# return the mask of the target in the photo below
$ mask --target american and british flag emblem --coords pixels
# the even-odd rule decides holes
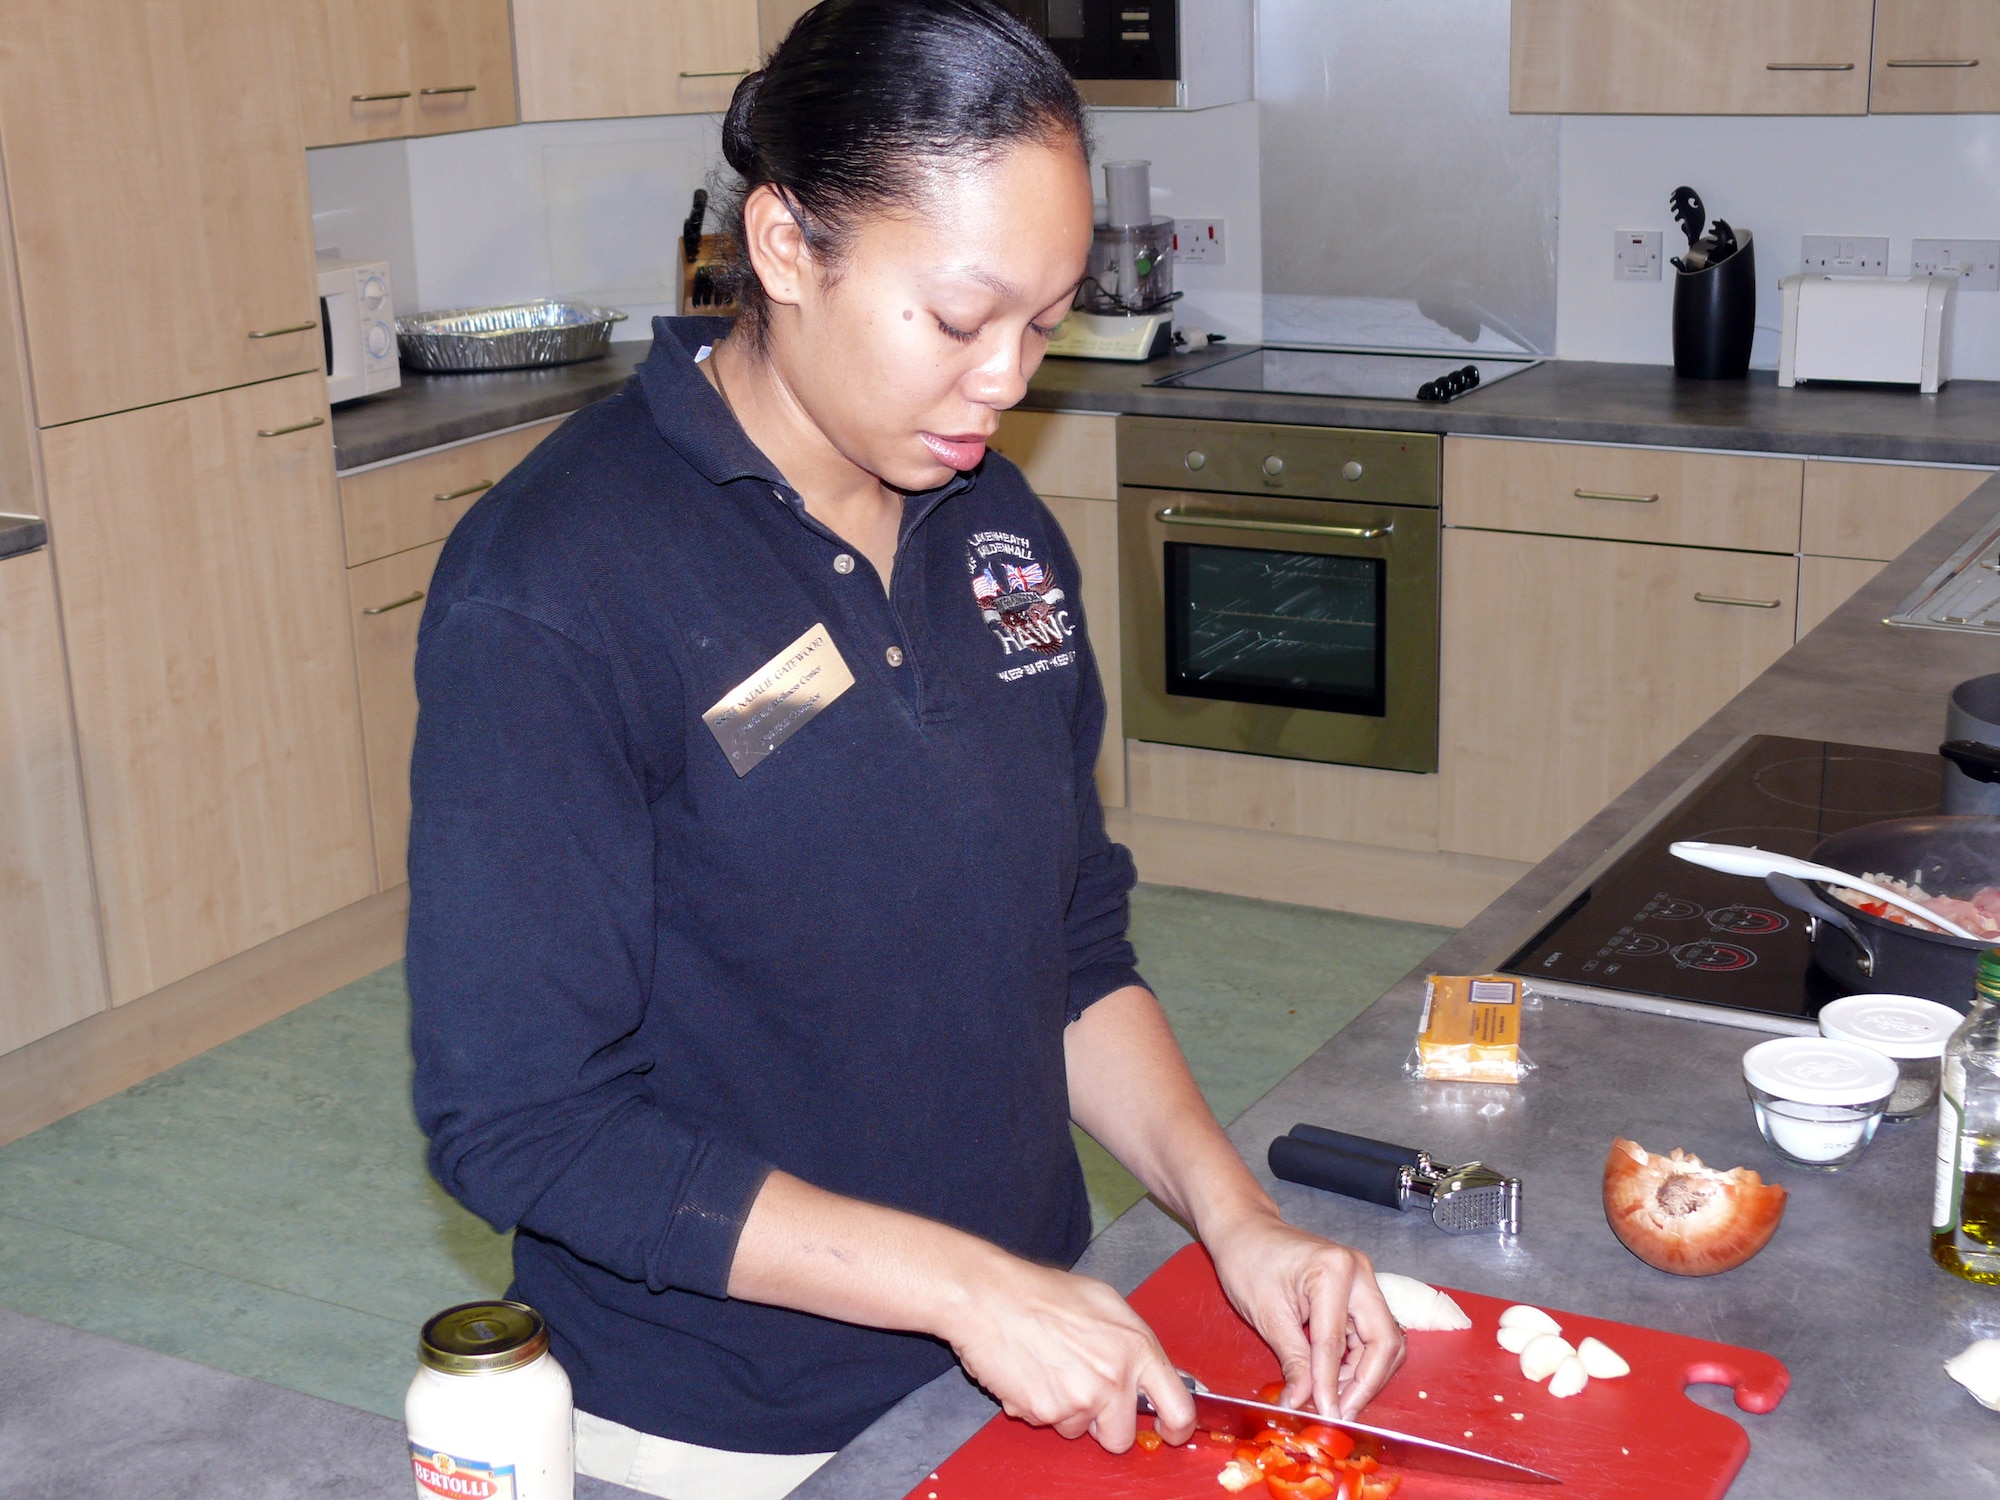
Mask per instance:
[[[975,575],[972,580],[972,586],[976,599],[983,605],[999,597],[1002,591],[990,568]]]
[[[1043,564],[1030,561],[1018,566],[1002,563],[1008,593],[1040,592],[1046,586],[1046,575]]]

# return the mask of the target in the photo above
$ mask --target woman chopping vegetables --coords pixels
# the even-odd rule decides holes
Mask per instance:
[[[1207,1243],[1228,1296],[1280,1357],[1289,1401],[1353,1415],[1390,1377],[1403,1345],[1364,1256],[1285,1225],[1206,1108],[1126,938],[1131,857],[1107,838],[1092,776],[1105,719],[1070,547],[1016,468],[984,451],[1001,412],[1019,400],[1081,278],[1092,231],[1087,124],[1072,83],[1043,44],[991,0],[824,0],[734,94],[723,147],[744,188],[732,212],[740,318],[659,320],[651,356],[624,391],[569,420],[457,527],[438,566],[420,637],[409,945],[418,1110],[439,1182],[493,1225],[514,1228],[515,1293],[543,1312],[577,1397],[579,1468],[680,1500],[781,1495],[904,1395],[957,1363],[1014,1415],[1124,1451],[1144,1391],[1172,1442],[1192,1431],[1193,1406],[1153,1334],[1110,1287],[1070,1272],[1090,1227],[1071,1119],[1102,1142]]]

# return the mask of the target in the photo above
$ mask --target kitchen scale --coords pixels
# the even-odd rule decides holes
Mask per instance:
[[[1824,837],[1865,824],[1939,812],[1944,760],[1932,754],[1761,735],[1749,737],[1728,751],[1652,820],[1622,841],[1552,905],[1557,914],[1516,945],[1497,968],[1544,995],[1783,1034],[1816,1035],[1819,1008],[1844,993],[1813,964],[1805,916],[1779,902],[1760,880],[1714,872],[1673,857],[1667,846],[1682,838],[1745,845],[1807,859]]]

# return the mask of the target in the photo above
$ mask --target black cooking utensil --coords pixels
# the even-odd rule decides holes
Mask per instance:
[[[1350,1134],[1342,1131],[1301,1122],[1294,1125],[1288,1133],[1291,1138],[1351,1155],[1388,1162],[1398,1166],[1408,1166],[1423,1172],[1434,1174],[1439,1170],[1426,1152]]]
[[[708,202],[708,194],[705,188],[696,188],[693,194],[691,212],[684,224],[682,235],[682,244],[685,263],[692,265],[697,260]]]
[[[1946,742],[1939,747],[1939,754],[1956,765],[1963,774],[1975,782],[1986,783],[2000,783],[2000,748],[1973,740],[1955,740]]]
[[[1670,195],[1670,207],[1685,234],[1690,247],[1695,246],[1700,237],[1706,218],[1705,208],[1701,199],[1694,189],[1685,185],[1675,189]]]
[[[1510,1236],[1520,1231],[1521,1182],[1477,1162],[1422,1171],[1413,1162],[1421,1153],[1364,1140],[1365,1155],[1288,1134],[1271,1141],[1266,1159],[1275,1177],[1402,1211],[1425,1207],[1436,1226],[1451,1234],[1495,1232]],[[1397,1152],[1397,1159],[1387,1159],[1386,1152]]]
[[[1710,227],[1711,248],[1708,255],[1707,264],[1714,265],[1737,252],[1738,246],[1736,234],[1727,221],[1717,218]]]

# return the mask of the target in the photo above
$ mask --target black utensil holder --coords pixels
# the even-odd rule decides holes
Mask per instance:
[[[1672,323],[1675,373],[1679,376],[1698,379],[1735,379],[1747,375],[1755,329],[1756,281],[1753,238],[1748,231],[1740,231],[1738,250],[1720,261],[1695,272],[1676,272]]]

